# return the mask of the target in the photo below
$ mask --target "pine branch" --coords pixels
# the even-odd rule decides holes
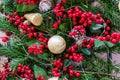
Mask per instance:
[[[90,74],[94,74],[99,75],[108,76],[116,78],[120,78],[119,76],[113,74],[109,74],[101,72],[96,72],[84,71],[78,71],[74,70],[74,71],[82,73]]]
[[[10,58],[23,57],[24,55],[24,53],[22,53],[14,48],[13,49],[6,47],[0,47],[0,55],[4,55]]]
[[[25,50],[24,46],[22,46],[22,47],[26,54],[29,59],[30,57],[30,59],[35,61],[36,62],[40,63],[41,65],[48,66],[52,66],[52,64],[47,63],[46,65],[43,61],[39,61],[39,60],[35,58],[30,56],[28,52]]]
[[[120,16],[120,11],[118,9],[118,1],[110,0],[105,1],[99,0],[98,1],[100,4],[102,8],[100,10],[105,18],[110,19],[110,20],[112,24],[113,25],[114,25],[113,29],[115,30],[116,29],[120,30],[120,26],[119,28],[120,23],[119,20],[120,22],[120,18],[119,14]]]
[[[14,25],[9,23],[8,19],[5,18],[5,17],[1,17],[3,18],[0,18],[0,30],[7,30],[16,34],[19,34],[20,32]]]
[[[13,14],[13,12],[17,9],[15,8],[16,4],[14,0],[4,0],[3,2],[4,8],[3,6],[3,11],[6,15],[8,12],[9,14]]]

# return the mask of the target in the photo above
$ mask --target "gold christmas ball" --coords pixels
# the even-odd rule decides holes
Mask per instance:
[[[118,8],[120,11],[120,0],[118,4]]]
[[[57,35],[56,35],[52,37],[51,37],[48,42],[48,48],[51,52],[55,54],[59,54],[63,52],[65,50],[66,46],[66,42],[61,36]]]

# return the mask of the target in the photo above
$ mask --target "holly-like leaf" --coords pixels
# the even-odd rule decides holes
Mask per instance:
[[[13,59],[10,63],[10,68],[11,68],[13,72],[15,72],[19,63],[24,63],[24,60],[26,59],[22,58],[17,58]]]
[[[64,62],[64,67],[67,67],[71,65],[71,61],[67,59],[65,59]]]
[[[38,44],[39,46],[39,42],[36,40],[31,40],[25,43],[28,45],[26,46],[30,46],[34,44]]]
[[[63,78],[59,78],[59,80],[65,80]]]
[[[24,12],[31,11],[37,7],[37,5],[31,5],[33,4],[25,5],[23,2],[22,4],[18,4],[17,6],[17,10],[15,11],[20,12]]]
[[[86,48],[82,48],[81,50],[84,54],[89,55],[91,54],[91,51]]]
[[[105,27],[104,25],[98,24],[94,24],[96,25],[91,25],[90,28],[90,32],[93,33],[101,33],[101,29]]]
[[[95,41],[95,47],[99,47],[104,45],[104,42],[97,39]]]
[[[21,79],[12,75],[8,75],[10,76],[7,76],[6,80],[21,80]]]
[[[15,11],[19,12],[23,12],[22,11],[23,4],[19,4],[18,6],[17,4],[17,10]]]
[[[42,68],[36,65],[35,64],[33,68],[35,77],[37,77],[37,75],[40,75],[45,77],[46,79],[44,80],[47,80],[47,72]]]
[[[49,53],[45,52],[44,53],[37,56],[39,58],[45,60],[47,60],[49,55],[47,54]]]
[[[115,45],[112,43],[107,41],[104,43],[106,43],[108,47],[113,47]]]
[[[66,32],[65,25],[66,24],[61,24],[60,23],[59,28],[62,32]]]

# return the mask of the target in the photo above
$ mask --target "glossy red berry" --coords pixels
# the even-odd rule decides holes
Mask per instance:
[[[3,37],[2,40],[2,42],[7,42],[8,40],[8,38],[7,37]]]
[[[80,73],[78,72],[76,72],[75,75],[76,77],[80,77]]]

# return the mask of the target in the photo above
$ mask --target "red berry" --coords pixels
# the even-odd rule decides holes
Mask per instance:
[[[97,13],[99,14],[95,15],[99,18],[101,17],[101,14]]]
[[[22,64],[20,63],[17,65],[20,67],[22,67]]]
[[[38,74],[36,78],[39,79],[42,77],[39,75]]]
[[[106,24],[110,24],[110,20],[106,20]]]
[[[58,27],[58,23],[54,23],[53,26],[56,30]]]
[[[40,79],[41,80],[45,80],[45,79],[42,75]]]
[[[74,67],[71,65],[67,68],[72,69]]]
[[[111,36],[109,34],[108,36],[107,34],[106,39],[109,40]]]
[[[88,20],[88,24],[92,24],[92,21],[90,20]]]
[[[108,27],[107,25],[106,30],[109,31],[110,29],[109,25]]]
[[[90,43],[93,44],[94,43],[94,39],[92,38],[90,38]]]
[[[108,31],[105,31],[104,34],[107,35],[109,34]]]
[[[69,54],[65,54],[65,57],[68,58],[69,56]]]
[[[80,77],[80,73],[78,72],[75,73],[76,77]]]
[[[71,75],[72,74],[75,72],[72,70],[69,71]]]
[[[7,67],[7,64],[5,63],[4,62],[3,67]]]
[[[12,13],[14,14],[14,16],[18,15],[17,12]]]
[[[21,71],[21,67],[18,67],[17,70],[19,73]]]
[[[61,20],[56,21],[59,23],[57,24],[61,24]]]
[[[78,48],[78,44],[75,44],[74,47],[76,50]]]
[[[85,46],[89,49],[91,49],[91,45],[89,45]]]
[[[83,60],[83,56],[79,56],[79,60],[82,61]]]
[[[8,38],[7,37],[3,37],[2,40],[2,42],[7,42],[8,40]]]
[[[116,39],[112,39],[112,41],[111,42],[115,44],[116,42],[117,44],[117,40]]]
[[[67,71],[67,68],[63,68],[63,71]]]

